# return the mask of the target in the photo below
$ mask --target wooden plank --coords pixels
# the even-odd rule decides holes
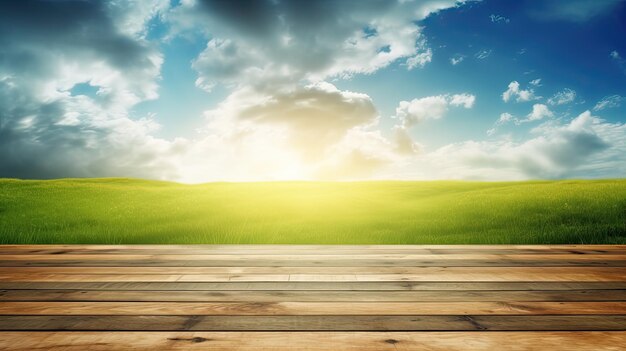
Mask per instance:
[[[479,314],[502,315],[536,315],[599,314],[626,314],[626,302],[621,301],[583,302],[434,302],[291,302],[256,302],[207,302],[203,303],[181,302],[19,302],[0,302],[0,315],[28,314],[33,315],[54,315],[58,314],[71,315],[410,315],[414,314],[435,315],[472,315]]]
[[[565,267],[569,266],[586,267],[626,267],[626,259],[622,260],[611,259],[585,260],[556,259],[546,260],[525,259],[521,260],[447,260],[443,259],[431,260],[397,260],[341,259],[299,260],[295,261],[285,260],[265,260],[261,259],[255,260],[191,260],[179,259],[161,260],[157,257],[149,260],[104,260],[100,259],[80,260],[73,259],[43,260],[0,260],[0,267],[124,267],[131,266],[154,267],[268,267],[280,266],[301,267],[430,267]]]
[[[256,291],[252,290],[232,291],[177,291],[173,293],[167,290],[147,291],[125,290],[0,290],[0,301],[154,301],[205,302],[269,302],[292,301],[308,302],[333,301],[389,302],[414,301],[590,301],[626,301],[626,290],[593,290],[493,291],[467,290],[437,291],[292,291]]]
[[[477,351],[505,349],[511,351],[523,351],[540,349],[556,351],[582,351],[623,350],[626,343],[626,332],[615,331],[593,332],[493,332],[298,332],[286,333],[264,332],[60,332],[0,332],[0,344],[4,350],[29,351],[36,349],[75,351],[124,350],[210,350],[215,351],[248,350],[297,350],[310,351],[333,350],[364,351],[443,350],[456,350]]]
[[[190,302],[197,301],[220,301],[243,302],[253,301],[266,302],[291,301],[448,301],[626,301],[626,290],[569,290],[561,291],[557,290],[545,291],[482,291],[476,290],[462,291],[179,291],[173,295],[171,291],[97,290],[1,290],[0,295],[0,301],[186,301]]]
[[[617,282],[626,280],[626,269],[612,271],[591,273],[584,272],[565,274],[551,274],[547,272],[532,274],[526,274],[504,273],[499,275],[479,272],[466,274],[335,274],[197,274],[182,274],[178,275],[164,274],[10,274],[0,275],[0,280],[7,282],[114,282],[132,281],[139,282],[189,282],[264,281],[272,282],[277,281],[302,281],[306,282],[359,281],[379,282],[390,281],[533,281],[537,282],[546,281],[613,281]]]
[[[310,255],[300,254],[278,255],[258,255],[254,254],[244,255],[227,255],[223,254],[217,255],[170,255],[152,254],[142,255],[138,254],[128,255],[112,254],[90,255],[36,255],[2,255],[2,260],[18,261],[22,260],[47,261],[67,260],[69,256],[73,260],[87,261],[92,260],[127,261],[159,260],[164,261],[197,261],[226,260],[239,261],[272,260],[292,261],[339,260],[351,259],[355,260],[404,261],[408,260],[415,261],[427,261],[431,260],[448,261],[474,261],[478,260],[505,261],[530,261],[543,260],[548,261],[552,260],[561,261],[595,261],[599,260],[608,261],[622,261],[626,259],[626,255],[589,255],[567,254],[505,255],[479,254],[450,254],[446,255],[426,254],[379,254],[357,255]]]
[[[11,249],[21,249],[25,250],[40,249],[51,249],[55,250],[64,249],[114,250],[164,250],[179,249],[183,250],[206,249],[223,251],[232,250],[240,250],[244,249],[251,250],[321,250],[337,249],[352,250],[365,250],[369,251],[393,249],[398,250],[433,249],[458,250],[475,250],[479,249],[490,250],[508,249],[517,250],[550,250],[555,249],[626,250],[626,245],[565,244],[545,245],[509,245],[505,244],[483,245],[464,244],[458,245],[415,245],[411,244],[405,245],[386,244],[380,245],[337,245],[329,244],[325,245],[305,244],[301,245],[291,244],[216,244],[175,245],[163,244],[141,245],[112,245],[90,244],[44,244],[26,245],[22,244],[6,245],[0,245],[0,250]]]
[[[626,315],[611,316],[602,315],[540,316],[469,316],[465,315],[455,316],[433,316],[425,315],[403,316],[197,316],[109,316],[88,316],[47,315],[43,316],[4,316],[0,320],[0,331],[38,330],[107,331],[487,331],[526,331],[613,330],[626,331]]]
[[[100,255],[104,254],[127,255],[139,254],[144,255],[227,255],[294,255],[298,254],[311,255],[368,255],[391,254],[435,254],[439,255],[458,254],[509,254],[526,255],[545,254],[610,255],[626,255],[626,249],[606,248],[602,249],[586,248],[575,249],[571,248],[533,248],[521,249],[499,248],[463,248],[427,249],[419,247],[399,249],[391,247],[382,249],[364,249],[359,247],[351,248],[337,248],[331,247],[320,249],[300,248],[280,249],[248,248],[225,248],[221,249],[203,248],[194,249],[174,248],[167,249],[123,248],[88,248],[74,247],[38,248],[36,244],[25,248],[0,248],[0,255],[40,255],[44,254],[55,255]]]
[[[370,290],[381,291],[421,291],[444,290],[448,291],[461,290],[495,290],[499,291],[514,290],[589,290],[626,289],[626,282],[216,282],[206,283],[184,282],[6,282],[0,281],[0,289],[76,289],[99,290],[137,290],[141,291],[150,290],[182,291],[211,290],[221,291],[242,290],[304,290],[327,291],[366,291]]]
[[[137,275],[163,274],[170,275],[199,274],[334,274],[399,274],[430,276],[458,276],[462,278],[469,276],[485,276],[488,282],[490,276],[518,276],[524,279],[540,276],[544,281],[549,276],[573,276],[582,275],[623,274],[626,278],[625,268],[611,267],[398,267],[390,266],[382,267],[378,266],[364,267],[287,267],[283,266],[273,267],[145,267],[138,266],[122,267],[54,267],[0,267],[0,276],[11,275],[66,274],[113,275],[130,274]]]

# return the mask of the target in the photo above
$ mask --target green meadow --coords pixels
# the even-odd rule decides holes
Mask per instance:
[[[5,179],[0,181],[0,244],[82,243],[113,244],[270,244],[584,244],[626,244],[626,180],[495,182],[462,182],[452,181],[418,182],[389,181],[379,182],[278,182],[256,183],[211,183],[196,185],[129,179],[69,179],[40,181]]]

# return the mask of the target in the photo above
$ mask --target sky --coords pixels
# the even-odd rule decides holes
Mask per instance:
[[[346,180],[390,179],[411,180],[461,179],[494,180],[616,178],[626,175],[626,3],[622,0],[412,0],[141,0],[23,0],[0,2],[0,177],[38,179],[69,177],[134,177],[194,183],[213,181]]]

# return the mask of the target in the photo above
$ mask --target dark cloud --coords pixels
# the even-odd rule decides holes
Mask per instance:
[[[140,33],[131,31],[121,25],[131,17],[141,23],[145,8],[122,5],[126,17],[114,13],[121,10],[116,3],[101,1],[24,1],[0,1],[0,177],[44,178],[94,176],[132,176],[159,177],[166,173],[172,174],[156,153],[167,152],[167,145],[149,136],[146,131],[154,127],[147,121],[132,121],[127,114],[127,109],[139,100],[156,97],[156,85],[161,59],[155,48],[142,39]],[[82,82],[89,82],[99,90],[94,99],[84,96],[71,96],[71,87]]]
[[[319,81],[331,76],[346,76],[362,73],[371,73],[398,60],[405,60],[408,68],[419,67],[413,61],[428,63],[431,52],[427,47],[416,22],[423,19],[431,13],[457,4],[455,0],[423,1],[354,0],[336,1],[325,0],[315,1],[250,1],[246,0],[224,1],[203,0],[183,4],[171,12],[169,18],[181,31],[185,28],[202,29],[210,39],[207,49],[194,61],[194,67],[199,73],[199,86],[208,89],[219,83],[238,86],[245,85],[267,90],[290,84],[295,84],[302,80]]]
[[[47,68],[46,55],[58,55],[69,59],[74,56],[75,60],[90,59],[105,60],[112,66],[120,70],[135,69],[142,69],[152,64],[148,58],[151,49],[144,43],[121,33],[108,12],[108,4],[104,1],[56,1],[25,0],[21,1],[0,1],[0,45],[2,52],[2,67],[9,67],[15,72],[36,74]]]

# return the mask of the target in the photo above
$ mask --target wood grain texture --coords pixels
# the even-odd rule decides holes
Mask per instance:
[[[207,260],[185,260],[184,258],[163,260],[159,258],[140,260],[118,260],[96,259],[83,260],[66,258],[51,260],[30,260],[26,259],[14,260],[5,260],[0,255],[0,267],[118,267],[141,266],[164,267],[275,267],[283,266],[292,267],[566,267],[570,266],[581,267],[626,267],[626,258],[619,254],[618,258],[589,260],[554,259],[548,260],[531,259],[515,260],[506,259],[460,260],[447,260],[443,259],[431,260],[355,259],[351,259],[349,255],[342,259],[296,260],[298,261],[277,259],[237,260],[225,260],[221,259]]]
[[[15,289],[77,289],[100,290],[134,290],[143,291],[152,290],[185,291],[211,290],[220,291],[245,290],[257,290],[261,291],[272,290],[291,290],[298,291],[303,290],[326,291],[424,291],[443,290],[447,291],[464,290],[495,290],[499,291],[520,290],[588,290],[626,289],[626,282],[622,281],[618,282],[414,282],[410,281],[400,282],[254,282],[240,282],[236,281],[226,282],[6,282],[0,281],[0,290]]]
[[[529,350],[576,351],[624,351],[626,342],[626,332],[431,332],[295,332],[287,333],[265,332],[65,332],[0,332],[0,350],[30,351],[38,349],[75,351],[98,350],[210,350],[214,351],[249,350],[289,350],[324,351],[328,350],[373,351],[426,350],[433,351],[456,350],[476,351],[493,350],[528,351]]]
[[[340,246],[318,245],[126,245],[122,246],[104,245],[0,245],[0,350],[394,350],[626,350],[626,246],[596,245],[452,245],[392,245]]]
[[[5,281],[146,281],[241,281],[247,278],[258,282],[263,276],[272,281],[284,281],[286,275],[289,281],[622,281],[626,280],[626,269],[617,267],[445,267],[113,267],[5,267],[0,269],[0,280]]]
[[[388,302],[449,301],[604,301],[626,301],[626,290],[526,290],[513,291],[499,290],[486,291],[476,290],[394,291],[339,291],[327,290],[317,291],[295,290],[224,290],[220,291],[214,290],[179,290],[174,293],[166,290],[34,290],[0,290],[0,301],[108,301],[183,302],[279,302],[283,301],[300,302],[331,302],[335,301]]]
[[[550,315],[546,316],[444,315],[440,316],[424,315],[391,316],[387,315],[365,316],[358,315],[344,316],[308,316],[304,315],[290,316],[208,316],[201,315],[183,316],[178,315],[156,316],[152,315],[138,316],[87,315],[83,316],[53,315],[35,316],[3,316],[0,320],[0,330],[29,330],[33,331],[38,330],[96,331],[101,330],[124,331],[299,331],[563,331],[576,330],[599,331],[626,331],[626,315]]]
[[[252,282],[256,281],[275,282],[285,281],[320,282],[352,281],[363,282],[416,281],[425,281],[429,282],[440,281],[493,281],[497,282],[516,281],[527,281],[531,282],[554,281],[574,282],[595,281],[618,282],[626,280],[626,269],[608,270],[601,272],[582,272],[563,273],[544,271],[546,272],[528,273],[504,272],[500,274],[491,274],[477,269],[476,272],[466,273],[445,272],[439,273],[435,272],[418,274],[53,274],[38,273],[28,274],[0,274],[0,280],[6,282],[123,282],[127,281],[136,282],[224,282],[233,281]]]
[[[409,315],[413,314],[436,315],[448,315],[452,314],[465,315],[527,315],[594,314],[626,314],[626,301],[596,302],[432,302],[294,302],[210,302],[200,303],[178,302],[60,302],[0,302],[0,315],[26,314],[31,315],[55,315],[59,314],[72,315]]]

